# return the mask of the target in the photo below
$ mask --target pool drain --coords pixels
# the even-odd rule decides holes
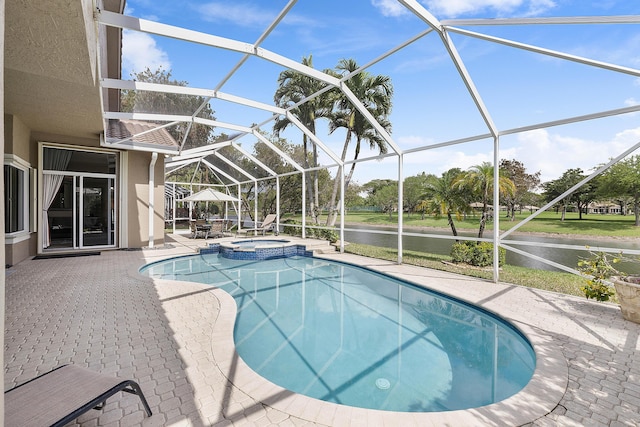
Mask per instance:
[[[378,378],[375,382],[375,384],[378,389],[385,390],[389,389],[391,384],[389,380],[385,378]]]

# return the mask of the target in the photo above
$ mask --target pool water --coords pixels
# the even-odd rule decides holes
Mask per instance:
[[[256,262],[229,259],[210,254],[177,258],[152,264],[142,269],[143,274],[158,278],[198,282],[218,286],[230,294],[239,306],[233,335],[238,354],[256,372],[272,382],[295,392],[327,401],[364,408],[411,412],[444,411],[473,408],[500,401],[518,392],[529,382],[535,367],[535,356],[531,345],[517,330],[497,317],[472,306],[379,273],[355,266],[309,257],[298,256]]]
[[[258,247],[273,246],[278,245],[289,244],[291,241],[285,240],[261,239],[263,240],[244,240],[234,241],[228,244],[230,245],[239,247],[245,249],[249,249]]]

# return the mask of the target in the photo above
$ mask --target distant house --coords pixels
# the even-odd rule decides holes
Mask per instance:
[[[621,209],[620,205],[604,202],[591,202],[587,207],[587,213],[594,214],[621,214]]]

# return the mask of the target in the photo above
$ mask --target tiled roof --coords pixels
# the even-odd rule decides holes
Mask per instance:
[[[169,133],[165,128],[158,128],[159,124],[133,120],[116,120],[112,119],[107,121],[106,132],[106,140],[111,143],[116,143],[121,140],[130,138],[131,143],[154,145],[165,147],[179,147],[178,143]]]

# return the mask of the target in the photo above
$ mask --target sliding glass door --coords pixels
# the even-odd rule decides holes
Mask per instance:
[[[43,154],[44,165],[43,176],[43,211],[42,242],[43,250],[49,251],[103,247],[114,247],[116,243],[116,190],[115,154],[67,150],[52,148],[45,148]]]
[[[77,217],[82,218],[82,222],[81,226],[77,227],[78,233],[78,247],[106,246],[110,246],[114,244],[114,227],[115,223],[113,213],[114,196],[113,192],[114,186],[114,179],[104,178],[80,177],[79,188],[78,194],[79,198],[77,205],[78,208]]]

